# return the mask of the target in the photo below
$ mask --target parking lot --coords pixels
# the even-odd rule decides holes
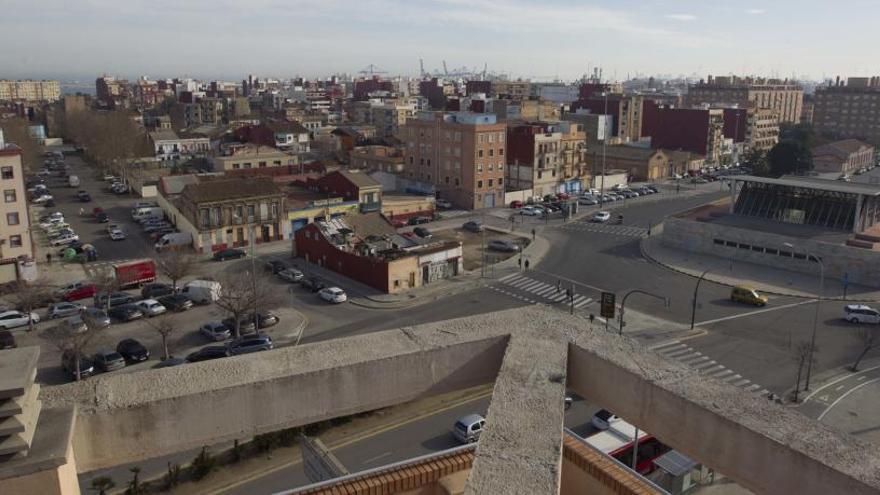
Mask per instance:
[[[485,257],[487,266],[509,259],[519,251],[505,251],[491,248],[492,241],[507,241],[517,246],[520,251],[531,242],[527,239],[486,229],[483,233],[477,233],[459,228],[437,231],[434,235],[435,240],[461,241],[463,246],[464,270],[477,270],[483,265]]]

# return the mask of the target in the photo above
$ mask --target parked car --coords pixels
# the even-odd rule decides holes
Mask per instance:
[[[303,279],[304,275],[300,270],[293,268],[288,268],[281,271],[277,272],[277,276],[283,280],[293,283],[297,283]]]
[[[218,251],[214,254],[213,259],[216,261],[225,261],[229,259],[238,259],[242,258],[246,256],[246,252],[240,249],[233,248],[231,249],[226,249]]]
[[[73,301],[93,297],[97,291],[97,287],[93,284],[82,281],[78,281],[63,287],[57,291],[57,295],[62,299],[66,301]]]
[[[96,213],[95,218],[98,223],[106,223],[110,221],[108,214],[104,212],[101,212],[97,214]]]
[[[87,332],[89,328],[82,316],[78,314],[79,315],[72,316],[65,319],[60,325],[68,334],[79,334]]]
[[[470,414],[458,419],[453,426],[452,431],[453,437],[461,443],[465,444],[477,442],[485,425],[485,420],[480,414]]]
[[[300,285],[304,288],[313,292],[317,292],[327,286],[325,282],[321,279],[317,277],[307,277],[309,278],[304,278],[300,281]]]
[[[194,280],[185,284],[180,293],[184,295],[197,304],[209,304],[214,302],[219,298],[222,285],[218,282],[210,280]]]
[[[147,283],[141,289],[141,297],[145,299],[155,298],[175,293],[175,288],[169,284],[159,283]]]
[[[7,330],[0,330],[0,350],[4,349],[8,349],[15,348],[16,344],[15,339],[11,332]]]
[[[344,302],[347,300],[347,296],[345,292],[340,288],[336,287],[328,287],[320,290],[318,293],[321,298],[328,302],[336,304]]]
[[[513,200],[509,205],[510,208],[515,209],[523,208],[524,206],[523,202],[519,200]]]
[[[52,319],[63,317],[67,317],[76,315],[82,312],[86,308],[83,304],[72,302],[57,302],[50,305],[47,311],[47,318]]]
[[[112,229],[114,230],[109,231],[109,235],[110,239],[114,241],[125,240],[127,236],[126,235],[122,230],[116,229]]]
[[[584,196],[586,197],[582,197],[578,200],[579,204],[589,206],[596,205],[600,202],[597,199],[592,196]]]
[[[432,237],[433,236],[431,232],[426,228],[422,227],[414,227],[413,232],[419,237],[427,239]]]
[[[488,249],[495,251],[504,252],[517,252],[521,249],[519,245],[512,241],[500,239],[493,239],[488,242]]]
[[[145,315],[138,306],[132,303],[126,303],[113,307],[109,310],[108,315],[113,318],[123,322],[129,322],[141,318]]]
[[[597,212],[592,216],[591,221],[597,223],[604,223],[609,221],[611,217],[610,213],[606,211]]]
[[[74,380],[87,378],[93,375],[95,371],[93,362],[86,357],[80,355],[78,360],[76,354],[70,350],[66,350],[62,355],[62,367],[67,374]],[[77,361],[79,361],[79,369],[77,372]]]
[[[114,292],[109,295],[105,293],[97,294],[94,297],[95,306],[103,308],[108,306],[108,297],[109,299],[109,306],[111,307],[130,303],[134,301],[134,297],[126,292]]]
[[[411,225],[419,225],[431,222],[433,219],[429,217],[421,216],[415,216],[417,217],[412,217],[408,220],[408,224]]]
[[[67,245],[75,241],[79,241],[79,236],[75,234],[65,233],[65,234],[55,238],[51,240],[50,244],[55,247]]]
[[[266,270],[270,271],[272,274],[276,274],[290,267],[288,265],[284,260],[270,260],[265,263]]]
[[[231,355],[237,355],[270,350],[274,348],[273,342],[269,336],[265,335],[257,335],[240,338],[226,344]]]
[[[181,294],[170,294],[157,298],[158,302],[168,310],[173,311],[185,311],[191,309],[194,304],[189,298]]]
[[[443,199],[436,199],[435,202],[436,207],[444,209],[450,209],[454,206],[453,205],[450,201]]]
[[[14,328],[27,325],[31,322],[35,323],[39,323],[40,319],[36,313],[26,313],[16,310],[9,310],[7,311],[0,312],[0,328],[8,330]]]
[[[880,314],[877,310],[866,305],[856,304],[853,304],[844,306],[844,319],[850,323],[859,324],[869,323],[870,324],[876,324],[880,323]]]
[[[465,230],[476,233],[482,232],[484,229],[482,222],[478,221],[468,221],[463,224],[462,227]]]
[[[239,324],[238,325],[239,334],[246,334],[256,332],[256,325],[252,315],[241,315],[238,319]],[[234,332],[236,327],[236,321],[234,317],[229,317],[221,321],[222,323]]]
[[[228,357],[232,355],[228,349],[224,346],[207,346],[186,356],[186,362],[197,362],[221,358]]]
[[[270,327],[276,325],[280,322],[280,318],[272,312],[268,311],[261,311],[257,313],[256,318],[259,329]],[[253,319],[253,315],[247,315],[252,319]]]
[[[104,350],[96,353],[93,358],[94,365],[101,371],[108,372],[124,368],[126,366],[126,362],[122,355],[116,351]]]
[[[90,195],[87,191],[81,190],[77,193],[77,198],[82,202],[91,202],[91,197]]]
[[[123,356],[126,362],[140,362],[148,360],[150,356],[150,351],[138,341],[134,339],[124,339],[117,344],[116,351]]]
[[[520,210],[520,214],[526,216],[539,216],[543,214],[543,210],[539,207],[533,206],[525,206]]]
[[[591,423],[593,427],[599,430],[603,431],[609,429],[611,424],[616,422],[620,420],[620,418],[605,409],[600,409],[591,419]]]
[[[151,317],[157,316],[168,311],[165,307],[155,299],[146,299],[138,302],[136,305],[146,316]]]
[[[52,195],[46,194],[42,194],[37,196],[36,196],[32,199],[32,203],[37,204],[44,204],[54,199]]]
[[[229,339],[232,334],[232,330],[222,322],[209,322],[199,327],[199,333],[212,341],[223,341]]]
[[[86,308],[81,315],[84,320],[88,320],[93,326],[100,329],[110,326],[111,320],[108,314],[104,310],[92,307],[90,308]]]

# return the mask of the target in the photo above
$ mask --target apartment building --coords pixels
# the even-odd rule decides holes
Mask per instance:
[[[778,142],[780,132],[777,112],[773,109],[751,107],[751,108],[723,108],[724,128],[724,137],[732,139],[736,145],[741,143],[745,149],[762,151],[766,152],[773,148]]]
[[[54,102],[60,99],[60,83],[56,80],[0,80],[0,101],[52,102]]]
[[[707,109],[690,109],[659,107],[654,108],[646,116],[644,133],[651,137],[651,147],[655,149],[686,151],[705,156],[707,163],[720,163],[725,136],[724,127],[724,109],[719,108]]]
[[[492,207],[503,204],[506,155],[506,124],[498,123],[495,114],[479,114],[468,112],[419,112],[416,117],[408,120],[401,133],[401,139],[405,142],[404,158],[404,174],[406,178],[433,185],[441,198],[446,199],[458,206],[469,209]]]
[[[558,129],[561,134],[562,156],[562,173],[564,192],[571,193],[581,192],[583,182],[589,183],[590,174],[586,159],[587,150],[585,129],[582,124],[575,122],[562,121],[553,123],[554,128]]]
[[[236,170],[279,167],[300,164],[297,156],[283,152],[271,146],[262,146],[258,144],[248,143],[234,148],[227,148],[226,154],[212,157],[213,170],[217,172]]]
[[[640,140],[644,134],[643,119],[645,101],[642,95],[617,95],[613,94],[599,95],[595,94],[585,99],[581,99],[571,104],[572,112],[581,112],[586,111],[592,114],[612,116],[611,127],[611,136],[616,137],[621,142],[635,142]]]
[[[733,106],[748,107],[750,102],[759,108],[774,109],[778,114],[781,123],[798,123],[801,119],[803,103],[803,88],[793,82],[786,80],[755,78],[748,77],[744,78],[735,76],[727,77],[714,77],[710,75],[706,80],[689,86],[686,101],[688,106]]]
[[[531,93],[531,82],[519,80],[514,81],[504,80],[496,80],[491,82],[491,96],[496,98],[515,99],[525,99],[529,97]]]
[[[838,138],[852,138],[861,139],[876,145],[880,145],[880,77],[861,78],[851,77],[844,83],[838,78],[836,82],[828,86],[817,88],[815,92],[813,122],[817,132],[834,136]]]
[[[416,104],[406,99],[376,99],[365,101],[357,101],[352,105],[351,110],[354,121],[375,126],[377,137],[389,137],[398,135],[400,127],[404,125],[409,118],[415,115],[416,109]]]
[[[96,98],[100,104],[109,108],[127,108],[130,102],[131,94],[127,80],[109,76],[103,76],[96,79]]]
[[[542,196],[559,192],[559,185],[563,178],[563,151],[562,134],[547,123],[538,122],[509,126],[507,133],[507,181],[510,190],[532,190],[533,195]]]
[[[0,204],[0,261],[16,258],[33,258],[33,246],[29,231],[29,220],[22,162],[22,151],[13,144],[5,144],[3,137],[2,130],[0,130],[0,188],[3,194],[3,200]]]
[[[171,130],[162,130],[149,133],[150,140],[153,145],[156,159],[160,161],[171,161],[206,156],[210,150],[210,140],[206,137],[195,137],[185,138],[179,137],[176,133]]]

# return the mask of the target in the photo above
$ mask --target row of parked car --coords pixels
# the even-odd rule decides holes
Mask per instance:
[[[56,247],[65,246],[74,242],[79,241],[79,237],[76,233],[65,220],[63,213],[57,211],[42,215],[39,219],[39,227],[45,234],[51,246]]]
[[[347,295],[344,290],[338,287],[328,285],[328,283],[318,277],[306,277],[303,272],[281,260],[271,260],[266,263],[266,269],[279,278],[290,283],[296,283],[318,295],[321,299],[334,304],[342,303],[347,301]]]

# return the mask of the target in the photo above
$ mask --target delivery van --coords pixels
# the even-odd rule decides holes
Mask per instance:
[[[219,282],[207,280],[194,280],[185,284],[180,293],[184,295],[197,304],[209,304],[218,300],[220,296],[221,286]]]
[[[143,220],[149,218],[164,218],[164,212],[162,208],[158,207],[141,207],[132,210],[132,218],[136,221]]]
[[[171,250],[190,245],[192,244],[192,237],[190,233],[175,232],[162,235],[155,244],[155,249],[158,251],[167,250]]]

